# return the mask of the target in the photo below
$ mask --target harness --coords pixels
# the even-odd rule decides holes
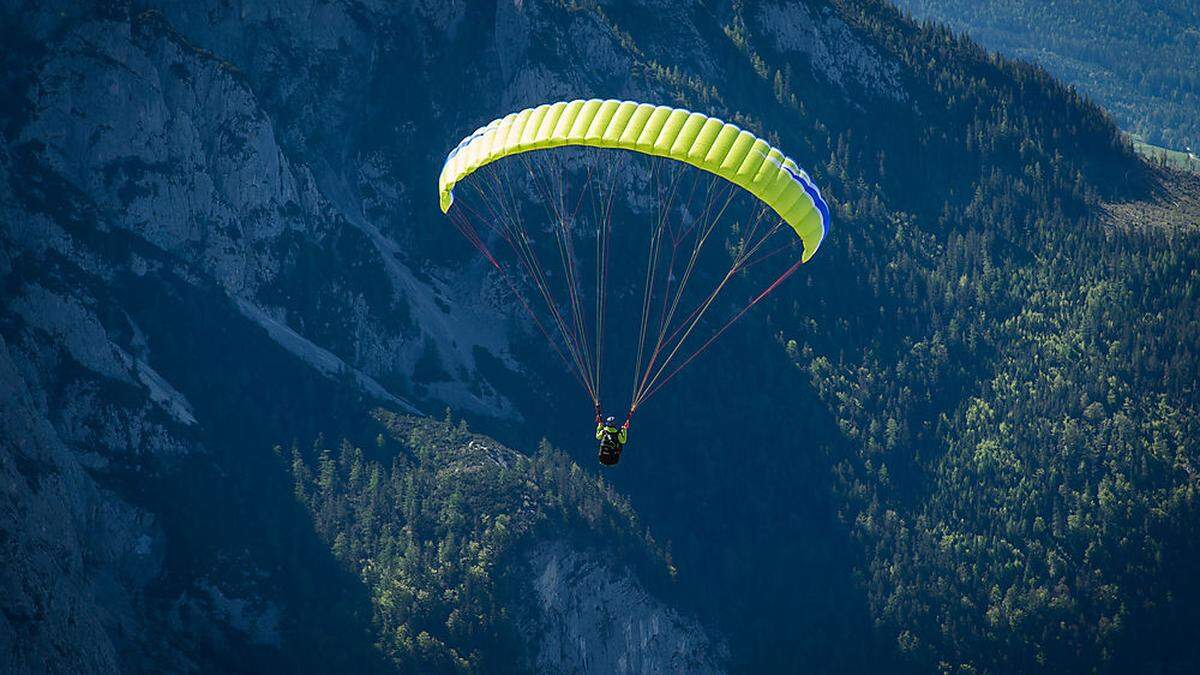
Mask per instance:
[[[632,410],[626,418],[625,426],[619,428],[602,420],[601,411],[598,401],[595,408],[596,420],[599,430],[597,436],[600,442],[599,451],[599,460],[601,464],[608,466],[617,464],[624,445],[621,438],[629,426],[629,419],[632,415]]]
[[[618,463],[623,447],[619,440],[619,429],[608,426],[604,426],[602,429],[603,436],[600,441],[599,454],[599,460],[601,464],[608,466],[612,466]]]
[[[600,444],[615,448],[619,448],[622,445],[619,441],[619,434],[620,430],[616,427],[604,426],[603,431],[604,436]]]

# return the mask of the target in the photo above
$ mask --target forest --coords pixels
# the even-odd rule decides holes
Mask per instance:
[[[585,474],[577,464],[545,442],[529,457],[469,431],[465,422],[448,417],[438,422],[379,411],[375,417],[382,430],[366,451],[343,440],[335,450],[320,436],[309,452],[293,446],[288,457],[277,447],[281,461],[288,462],[297,500],[310,511],[316,532],[329,544],[335,557],[353,570],[370,590],[379,649],[402,671],[495,672],[512,670],[524,657],[521,640],[505,609],[512,595],[529,591],[516,552],[550,531],[566,531],[581,547],[603,545],[662,584],[669,580],[670,566],[664,553],[642,527],[628,503],[601,478]]]
[[[955,30],[964,31],[981,44],[1015,58],[1040,64],[1061,80],[1075,86],[1107,110],[1123,129],[1151,144],[1177,150],[1200,149],[1200,74],[1194,64],[1200,59],[1200,6],[1187,0],[1159,1],[1135,0],[1072,0],[1049,3],[1026,0],[1004,0],[979,3],[968,0],[897,0],[898,5],[918,18],[949,23]]]
[[[807,94],[824,85],[773,51],[752,8],[738,3],[722,27],[725,45],[749,77],[714,83],[659,61],[618,13],[584,6],[621,39],[648,85],[673,90],[676,104],[708,110],[761,131],[824,160],[810,169],[832,197],[836,229],[805,281],[754,319],[768,328],[738,332],[679,386],[697,396],[723,391],[723,405],[743,420],[745,451],[732,464],[704,439],[717,433],[709,421],[673,427],[667,444],[654,434],[657,466],[639,467],[646,475],[616,477],[683,562],[676,583],[683,589],[706,588],[697,609],[731,631],[736,667],[756,670],[794,667],[832,642],[844,648],[834,662],[851,670],[882,659],[918,672],[1088,671],[1178,667],[1199,658],[1192,636],[1198,587],[1187,571],[1198,553],[1194,539],[1198,517],[1196,357],[1200,354],[1196,224],[1194,179],[1142,163],[1130,142],[1099,107],[1043,70],[988,52],[945,26],[907,21],[884,3],[834,2],[849,25],[902,64],[910,105],[876,101],[870,110]],[[778,373],[755,388],[731,387],[721,358],[762,377],[782,356],[792,362],[808,392]],[[772,559],[797,561],[811,572],[853,568],[853,580],[801,579]],[[717,506],[703,532],[671,522],[692,503]],[[855,546],[811,549],[809,536],[828,527],[845,528]],[[350,511],[330,530],[328,506],[313,510],[331,542],[353,526]],[[788,489],[813,492],[812,502],[780,506]],[[817,603],[817,618],[791,614],[787,603]],[[714,531],[726,532],[720,557],[704,556]],[[665,415],[681,415],[687,393],[663,404]],[[752,347],[763,332],[774,335],[774,351]],[[714,582],[744,575],[751,568],[755,577],[727,587]],[[726,481],[698,482],[692,477],[720,473]],[[794,404],[794,419],[773,417]]]

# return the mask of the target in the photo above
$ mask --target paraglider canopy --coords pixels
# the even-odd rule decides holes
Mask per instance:
[[[464,138],[448,155],[438,180],[440,206],[497,271],[593,399],[599,404],[613,240],[612,217],[620,180],[627,174],[645,175],[651,185],[631,191],[650,196],[655,214],[640,238],[645,244],[641,311],[629,409],[634,410],[707,347],[735,321],[776,288],[814,255],[828,231],[829,209],[814,181],[795,161],[753,133],[704,114],[673,107],[626,101],[592,99],[544,104],[498,118]],[[721,293],[742,277],[762,282],[742,301],[731,306],[717,301]],[[455,209],[458,184],[472,185],[479,204]],[[728,320],[713,322],[705,341],[701,326],[715,304],[723,304]],[[730,215],[730,205],[738,192],[752,197],[746,214]],[[541,202],[547,217],[531,220],[525,216],[525,202]],[[652,162],[650,168],[624,170],[629,154]],[[542,298],[545,312],[535,312],[527,298],[531,291]],[[514,177],[505,158],[519,158],[523,176]],[[492,248],[497,239],[507,246],[510,256]],[[594,260],[585,260],[578,251],[594,249]],[[482,180],[467,177],[482,170],[491,174]],[[713,239],[723,239],[725,247],[704,246]],[[583,156],[581,162],[560,153],[572,151]],[[622,266],[632,258],[618,251]]]

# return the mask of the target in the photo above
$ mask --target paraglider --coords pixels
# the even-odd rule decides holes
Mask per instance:
[[[617,464],[624,446],[628,440],[629,418],[625,420],[624,424],[618,427],[615,416],[608,416],[602,420],[601,414],[597,412],[597,419],[596,440],[600,442],[599,449],[599,460],[602,465],[612,466]]]
[[[438,181],[440,207],[502,279],[503,287],[525,311],[592,400],[597,413],[597,441],[612,437],[607,456],[602,443],[601,461],[618,459],[633,413],[756,304],[782,284],[816,253],[828,229],[829,208],[809,175],[780,150],[747,130],[701,113],[638,102],[591,99],[538,105],[497,119],[464,138],[447,156]],[[599,418],[602,382],[621,371],[632,380],[626,424],[609,432]],[[610,297],[617,293],[621,307],[640,309],[640,326],[608,334]],[[615,350],[630,357],[611,364],[603,358]],[[622,263],[613,279],[614,256]]]

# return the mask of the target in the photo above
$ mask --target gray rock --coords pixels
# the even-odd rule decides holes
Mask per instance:
[[[563,542],[550,542],[534,548],[527,557],[535,602],[532,608],[524,609],[527,634],[533,635],[534,668],[541,673],[722,673],[728,656],[724,645],[711,637],[699,623],[680,614],[649,594],[631,573],[593,553],[578,550]]]

